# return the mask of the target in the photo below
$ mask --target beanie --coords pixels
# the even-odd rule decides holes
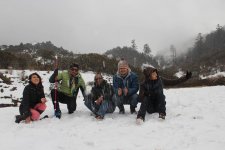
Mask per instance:
[[[74,63],[70,65],[70,69],[74,67],[78,68],[79,70],[79,65],[75,63]]]
[[[126,60],[122,59],[118,62],[118,69],[123,66],[124,67],[129,68],[129,66]]]

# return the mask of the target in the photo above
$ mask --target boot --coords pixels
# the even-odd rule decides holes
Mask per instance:
[[[133,114],[137,114],[137,111],[134,109],[136,108],[130,105],[130,113]]]
[[[159,113],[159,118],[163,119],[164,121],[165,119],[165,114],[163,113]]]
[[[140,116],[137,116],[136,123],[136,124],[140,125],[144,123],[144,118]]]
[[[55,116],[60,119],[61,117],[61,111],[60,110],[56,110],[55,112]]]
[[[125,114],[125,110],[123,104],[120,108],[119,106],[119,114]]]
[[[103,120],[105,118],[99,115],[95,115],[97,116],[95,118],[100,121],[101,120]]]

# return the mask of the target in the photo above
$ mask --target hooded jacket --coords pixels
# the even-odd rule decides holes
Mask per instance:
[[[125,77],[120,76],[120,75],[118,72],[117,74],[113,76],[113,82],[114,94],[115,92],[118,96],[118,89],[121,88],[121,89],[128,88],[128,95],[126,96],[130,96],[137,93],[139,89],[138,79],[136,74],[130,71],[129,71],[128,75]]]
[[[187,80],[188,80],[185,76],[178,79],[174,79],[174,80],[169,79],[158,76],[158,71],[157,69],[150,67],[148,67],[143,71],[145,78],[144,82],[140,85],[139,99],[142,101],[143,100],[145,96],[155,96],[157,94],[163,94],[163,86],[172,86],[186,81]],[[156,72],[157,74],[157,79],[155,80],[150,80],[150,75],[154,72]]]

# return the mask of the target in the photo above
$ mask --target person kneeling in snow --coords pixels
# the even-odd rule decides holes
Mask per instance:
[[[75,64],[71,64],[69,69],[63,71],[59,73],[57,68],[52,75],[49,80],[50,83],[59,82],[59,89],[55,90],[56,89],[51,90],[51,95],[53,104],[55,108],[55,116],[60,119],[61,117],[61,111],[59,106],[59,102],[65,104],[67,104],[68,113],[71,114],[76,110],[76,105],[77,107],[76,101],[79,90],[80,88],[83,96],[84,98],[85,96],[85,90],[86,88],[85,83],[80,73],[79,72],[79,65],[74,63]]]
[[[105,80],[103,78],[101,74],[102,73],[96,73],[94,80],[95,80],[94,85],[92,88],[91,93],[83,100],[85,101],[84,104],[95,114],[95,118],[99,120],[101,120],[103,119],[105,114],[108,113],[113,113],[115,109],[116,106],[115,105],[112,101],[113,91],[113,87]]]
[[[137,93],[139,88],[138,79],[137,75],[133,72],[131,70],[129,66],[127,61],[123,59],[121,59],[118,63],[118,69],[117,73],[113,76],[113,86],[115,94],[113,96],[113,101],[119,109],[119,114],[125,114],[125,111],[124,104],[129,104],[130,106],[130,113],[132,114],[136,114],[136,110],[135,109],[137,106],[138,101],[138,97]]]
[[[44,93],[43,84],[42,86],[41,77],[36,73],[32,73],[29,77],[29,83],[24,89],[23,94],[23,98],[21,104],[19,108],[20,113],[21,114],[16,116],[16,123],[20,123],[23,120],[25,120],[25,123],[29,123],[32,121],[39,120],[40,116],[40,114],[42,114],[46,108],[46,104],[45,104],[47,100],[46,99]]]
[[[187,72],[186,76],[184,76],[178,79],[172,80],[161,77],[158,76],[158,72],[157,69],[150,67],[148,67],[143,70],[143,71],[145,78],[144,82],[141,84],[140,89],[139,98],[141,102],[141,106],[137,116],[137,122],[146,120],[145,119],[146,110],[149,114],[157,112],[159,113],[159,118],[165,119],[166,113],[166,104],[165,97],[163,91],[163,84],[168,86],[171,85],[175,85],[185,81],[191,78],[192,74],[191,72]]]

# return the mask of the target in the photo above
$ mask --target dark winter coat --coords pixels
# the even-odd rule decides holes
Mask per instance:
[[[111,86],[108,82],[107,84],[107,81],[103,80],[103,83],[102,81],[101,85],[98,86],[98,84],[97,86],[95,82],[94,87],[93,86],[91,92],[92,96],[94,102],[96,100],[101,96],[103,96],[103,99],[106,100],[110,101],[112,100],[113,92],[114,94],[113,89],[112,84]]]
[[[137,93],[139,89],[138,79],[136,74],[132,72],[129,72],[127,76],[123,78],[124,77],[121,77],[117,72],[117,74],[113,76],[113,85],[114,91],[118,96],[118,89],[121,88],[121,89],[128,88],[128,95],[126,96],[130,96]]]
[[[34,108],[36,104],[41,103],[41,99],[45,97],[44,92],[44,90],[42,84],[35,85],[31,83],[25,87],[23,93],[23,97],[20,107],[20,112],[21,114],[29,112],[30,114],[30,108]]]
[[[149,67],[144,70],[145,79],[144,82],[140,85],[139,100],[141,101],[143,100],[145,96],[153,96],[159,94],[163,94],[163,86],[171,86],[187,81],[185,80],[189,80],[185,77],[187,76],[182,77],[178,79],[173,79],[175,80],[168,79],[158,76],[158,80],[150,80],[149,77],[152,72],[156,71],[157,75],[159,74],[158,73],[157,69]]]

